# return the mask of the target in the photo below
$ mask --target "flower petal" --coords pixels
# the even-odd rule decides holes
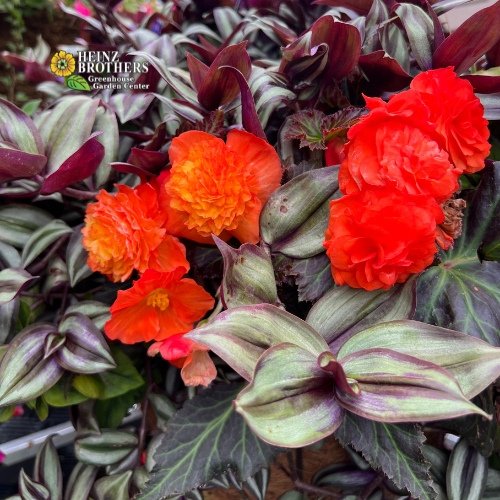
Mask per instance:
[[[188,356],[181,371],[181,376],[186,386],[196,386],[200,385],[207,386],[214,380],[217,374],[216,368],[207,351],[201,350],[195,350],[192,354]]]

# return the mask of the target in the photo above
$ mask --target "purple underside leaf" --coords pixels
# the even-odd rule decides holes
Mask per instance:
[[[113,162],[109,165],[117,171],[123,173],[129,173],[134,174],[142,178],[146,176],[156,175],[156,173],[137,166],[129,163],[121,162]]]
[[[382,49],[368,54],[362,54],[359,58],[359,65],[367,77],[368,81],[376,87],[389,91],[395,91],[403,89],[411,82],[412,78],[401,66],[397,60],[389,56]]]
[[[234,73],[223,71],[221,68],[228,66],[234,68],[240,72],[246,80],[251,75],[251,61],[246,49],[247,42],[245,41],[238,44],[232,45],[222,50],[216,57],[207,72],[199,89],[198,98],[200,104],[209,110],[213,110],[232,101],[240,92],[241,86]]]
[[[267,350],[258,361],[251,384],[241,392],[235,402],[235,409],[243,415],[248,424],[257,435],[266,442],[280,446],[291,447],[301,447],[315,442],[333,433],[341,423],[344,412],[333,397],[333,377],[319,368],[316,361],[317,356],[292,343],[282,343]]]
[[[191,80],[195,89],[199,92],[206,77],[209,70],[208,66],[188,52],[187,51],[186,57]]]
[[[500,22],[500,0],[494,4],[474,14],[462,24],[438,47],[433,56],[433,68],[440,68],[449,66],[453,66],[456,73],[461,74],[471,67],[478,59],[495,45],[500,39],[500,30],[497,29]]]
[[[12,180],[26,178],[30,178],[40,173],[47,163],[47,158],[42,155],[28,153],[26,152],[8,148],[0,148],[0,183]]]
[[[298,345],[317,356],[328,349],[327,345],[320,335],[306,323],[295,316],[270,304],[257,305],[236,307],[220,314],[210,323],[188,333],[187,337],[208,347],[225,361],[246,380],[251,380],[256,363],[266,349],[284,342],[289,342]]]
[[[231,72],[236,79],[239,85],[241,93],[242,109],[242,123],[245,130],[266,141],[267,139],[256,111],[255,104],[252,94],[247,81],[243,74],[236,68],[229,66],[224,66],[219,69],[224,69],[224,71]]]
[[[60,191],[69,186],[90,177],[96,170],[104,157],[105,151],[104,147],[95,137],[102,132],[92,134],[92,135],[77,151],[64,161],[60,167],[53,173],[47,177],[41,190],[41,194],[49,194]]]
[[[319,5],[324,5],[332,7],[346,7],[351,9],[361,14],[366,15],[370,11],[373,1],[374,0],[315,0],[312,4]]]
[[[149,151],[144,149],[132,148],[128,159],[128,163],[136,166],[148,172],[157,173],[168,164],[168,154],[160,151]]]
[[[361,52],[361,37],[358,29],[354,26],[337,20],[332,16],[326,15],[321,18],[313,24],[310,30],[312,34],[311,41],[312,47],[317,46],[323,43],[327,43],[329,50],[329,65],[324,77],[325,81],[329,84],[331,79],[340,80],[346,76],[356,65]]]
[[[493,76],[477,74],[472,75],[463,75],[462,78],[467,80],[471,83],[473,87],[475,92],[480,93],[487,94],[491,94],[500,92],[500,76]]]

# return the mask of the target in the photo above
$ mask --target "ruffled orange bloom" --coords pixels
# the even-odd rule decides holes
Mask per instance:
[[[411,89],[418,91],[423,101],[430,111],[430,120],[437,124],[437,131],[445,140],[445,146],[456,168],[466,173],[476,172],[484,167],[484,159],[488,156],[491,147],[488,141],[489,136],[488,123],[484,116],[484,109],[478,98],[474,95],[472,85],[468,81],[460,79],[454,72],[452,67],[433,70],[422,72],[411,82]]]
[[[186,268],[178,267],[174,271],[162,273],[155,270],[149,269],[143,274],[139,280],[133,282],[132,288],[124,291],[119,291],[117,298],[110,310],[111,318],[105,325],[104,330],[107,336],[113,340],[117,339],[124,343],[129,344],[154,340],[160,341],[179,333],[185,333],[192,330],[194,323],[202,318],[214,305],[214,298],[193,280],[188,278],[180,279],[186,272]]]
[[[213,243],[209,235],[214,234],[226,240],[232,235],[242,242],[258,243],[259,239],[259,217],[263,206],[273,191],[279,187],[282,173],[279,157],[272,146],[248,132],[233,130],[228,133],[226,144],[220,139],[204,132],[192,131],[186,132],[174,139],[168,153],[172,164],[170,172],[162,177],[165,188],[165,198],[162,206],[168,214],[169,230],[172,234],[205,243]]]
[[[436,226],[444,220],[443,212],[437,203],[431,198],[421,195],[412,195],[390,188],[384,187],[364,190],[330,202],[330,217],[324,244],[331,262],[332,274],[336,283],[340,285],[347,284],[355,288],[363,288],[367,290],[387,289],[397,282],[404,282],[410,274],[420,272],[431,264],[437,250],[435,242]]]
[[[189,339],[185,338],[183,334],[179,334],[171,337],[164,341],[152,344],[148,350],[149,356],[154,356],[159,353],[165,359],[181,369],[181,376],[186,386],[194,386],[201,385],[208,386],[212,380],[216,377],[216,368],[208,353],[208,348]]]
[[[129,278],[135,268],[141,273],[150,268],[166,271],[182,266],[189,269],[184,246],[174,237],[167,233],[165,228],[166,214],[160,210],[156,191],[150,184],[144,184],[133,189],[124,185],[118,185],[118,193],[114,194],[101,190],[95,203],[89,204],[86,211],[85,226],[82,230],[84,236],[83,245],[89,253],[87,264],[94,271],[98,271],[106,275],[113,281],[124,281]]]
[[[429,111],[416,91],[409,90],[396,95],[387,103],[377,98],[365,97],[370,113],[364,116],[348,132],[349,141],[344,150],[346,157],[340,166],[339,181],[341,192],[348,194],[372,187],[391,186],[410,194],[425,194],[441,202],[449,198],[458,188],[457,179],[461,171],[454,168],[444,147],[444,140],[435,130],[435,126],[429,119]]]

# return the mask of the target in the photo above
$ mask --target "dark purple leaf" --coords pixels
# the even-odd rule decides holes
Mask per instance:
[[[117,171],[123,173],[130,173],[138,176],[142,178],[149,177],[147,176],[153,175],[153,173],[131,164],[123,162],[114,162],[109,165]]]
[[[428,13],[432,20],[434,29],[434,36],[433,51],[436,51],[438,47],[442,44],[445,39],[445,37],[442,26],[437,14],[432,7],[428,0],[425,0],[425,5]]]
[[[242,123],[245,130],[264,140],[267,140],[255,108],[255,103],[251,91],[243,74],[236,68],[228,66],[223,66],[224,70],[232,73],[236,78],[241,90],[242,112]]]
[[[491,6],[481,10],[473,15],[457,28],[438,48],[433,56],[433,68],[440,68],[453,66],[456,73],[461,74],[471,67],[476,61],[496,44],[500,39],[500,30],[497,28],[500,23],[500,1],[497,2]]]
[[[33,177],[41,172],[47,163],[47,159],[44,155],[33,154],[15,149],[5,148],[0,147],[0,183],[16,179],[27,178]]]
[[[324,5],[332,7],[342,7],[349,8],[363,15],[367,15],[370,10],[373,2],[373,0],[317,0],[312,3],[318,5]]]
[[[90,138],[73,154],[62,163],[58,170],[47,177],[41,191],[41,194],[49,194],[60,191],[65,188],[75,183],[83,180],[91,176],[96,170],[104,156],[105,151],[103,146],[95,137],[101,132],[92,134]]]
[[[168,154],[160,151],[149,151],[144,149],[132,148],[130,155],[127,161],[128,163],[140,168],[145,171],[156,174],[168,164]]]
[[[337,20],[331,16],[327,15],[322,17],[311,26],[310,30],[311,34],[311,46],[314,47],[326,42],[329,48],[329,65],[324,77],[327,84],[330,83],[331,78],[339,80],[346,76],[356,65],[361,51],[361,38],[359,30],[354,26]]]
[[[500,76],[493,76],[473,74],[474,75],[463,75],[462,78],[468,80],[472,85],[475,93],[491,94],[500,92]]]
[[[209,67],[188,52],[186,54],[187,62],[192,83],[196,90],[199,92],[206,77],[209,70]]]
[[[396,59],[390,57],[382,50],[367,54],[359,55],[359,65],[365,74],[370,84],[389,92],[400,90],[408,86],[411,82],[412,78],[401,66]]]
[[[207,110],[214,110],[220,106],[232,101],[241,91],[243,94],[242,86],[235,74],[221,69],[224,67],[232,67],[236,70],[241,73],[246,82],[251,73],[251,61],[246,49],[247,41],[227,47],[220,52],[215,59],[208,70],[198,92],[198,100]]]

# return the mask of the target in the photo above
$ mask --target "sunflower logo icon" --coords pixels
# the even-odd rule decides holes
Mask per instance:
[[[51,71],[58,76],[63,77],[68,77],[75,71],[76,65],[73,55],[63,50],[61,50],[52,57],[50,65]]]

